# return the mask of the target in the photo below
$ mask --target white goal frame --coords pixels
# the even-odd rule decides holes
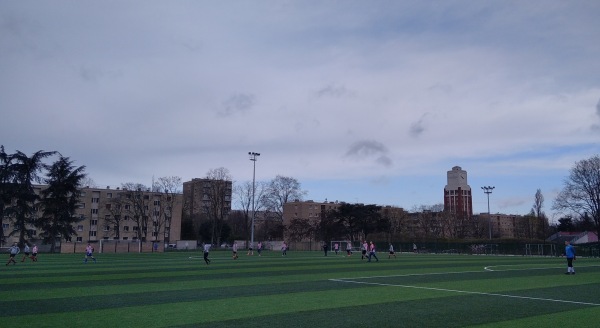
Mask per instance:
[[[527,256],[557,256],[556,245],[554,244],[526,244],[526,247],[525,252]]]
[[[105,246],[108,245],[113,245],[119,243],[124,244],[129,243],[130,245],[133,244],[138,244],[134,247],[137,248],[137,253],[142,253],[142,243],[140,239],[134,240],[125,240],[105,239],[100,239],[99,242],[99,248],[98,253],[104,253]],[[129,247],[130,252],[132,248],[133,247]]]

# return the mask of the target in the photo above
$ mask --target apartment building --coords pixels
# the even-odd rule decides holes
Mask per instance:
[[[325,215],[327,211],[337,209],[341,203],[337,202],[316,202],[312,200],[303,201],[295,200],[295,201],[286,203],[283,207],[283,222],[284,226],[288,226],[293,219],[303,219],[311,221],[318,221]]]
[[[181,231],[181,218],[183,199],[183,194],[170,194],[139,189],[135,190],[130,190],[123,188],[104,188],[85,187],[80,189],[80,196],[75,215],[80,219],[73,225],[76,234],[61,241],[61,245],[69,249],[64,243],[85,243],[103,240],[137,241],[137,240],[162,242],[166,244],[180,239]],[[19,229],[7,218],[3,218],[2,224],[6,235],[9,231]],[[28,229],[36,239],[39,234],[35,226],[29,224]],[[41,185],[35,185],[34,190],[38,195],[47,186]],[[17,241],[18,236],[7,237],[7,242]],[[42,214],[40,210],[37,215],[40,218]]]

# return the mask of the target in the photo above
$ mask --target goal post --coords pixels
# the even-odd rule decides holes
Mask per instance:
[[[526,244],[525,250],[525,254],[528,256],[557,256],[556,245],[554,244]]]
[[[98,253],[142,253],[142,240],[125,240],[103,239],[99,239],[99,248]]]

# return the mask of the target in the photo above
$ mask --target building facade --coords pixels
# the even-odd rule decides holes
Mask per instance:
[[[187,234],[189,238],[196,239],[201,225],[204,221],[217,219],[219,221],[227,220],[231,212],[232,198],[232,181],[228,180],[218,180],[202,178],[195,178],[191,180],[183,183],[183,218],[186,229],[192,229],[191,233]]]
[[[68,243],[93,243],[101,240],[124,241],[139,241],[158,242],[166,244],[180,239],[181,231],[181,218],[183,199],[182,194],[169,194],[147,190],[112,189],[108,187],[104,188],[85,187],[80,189],[80,196],[75,215],[80,219],[74,225],[75,235],[61,240],[61,252],[64,247],[68,251],[74,249]],[[2,220],[5,234],[18,229],[8,217]],[[30,224],[27,228],[35,241],[40,233],[34,225]],[[46,185],[34,185],[34,191],[39,195]],[[6,243],[18,241],[18,235],[6,237]],[[38,209],[37,217],[42,217],[41,209]]]
[[[451,171],[447,171],[447,184],[444,188],[444,210],[461,217],[470,217],[473,215],[472,204],[472,197],[471,188],[467,182],[467,172],[459,166],[454,166]]]

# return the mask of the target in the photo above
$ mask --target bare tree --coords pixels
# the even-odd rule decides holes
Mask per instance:
[[[123,191],[121,194],[124,199],[125,206],[124,210],[135,223],[135,227],[136,238],[142,241],[146,241],[148,229],[148,222],[150,214],[150,196],[148,192],[149,190],[145,185],[138,183],[130,183],[132,182],[122,184]]]
[[[265,195],[266,209],[273,213],[282,223],[283,219],[283,207],[285,203],[298,199],[298,200],[302,200],[303,196],[308,192],[302,190],[299,182],[294,178],[281,176],[279,175],[268,183],[268,188]]]
[[[574,167],[571,170],[569,176],[564,182],[564,187],[558,195],[553,204],[553,209],[565,212],[576,213],[581,217],[587,215],[591,217],[596,229],[596,233],[600,236],[600,155],[595,155],[596,156],[576,162]]]
[[[85,187],[98,188],[98,186],[94,180],[90,177],[87,176],[81,180],[79,184],[80,187]]]
[[[171,176],[167,177],[161,177],[153,183],[152,190],[157,196],[154,202],[153,233],[156,241],[162,231],[163,233],[164,242],[169,243],[170,230],[173,214],[173,210],[175,207],[176,195],[181,192],[182,178],[177,176]]]
[[[121,193],[116,193],[115,197],[107,199],[102,201],[101,205],[104,209],[105,213],[109,213],[105,215],[104,222],[107,226],[112,227],[113,235],[114,239],[118,240],[121,238],[120,234],[121,228],[125,220],[126,216],[125,212],[125,208],[128,203]]]
[[[209,219],[212,223],[211,228],[211,244],[220,244],[221,235],[224,221],[228,216],[231,209],[232,180],[229,172],[226,168],[220,167],[222,168],[212,169],[207,173],[207,178],[210,182],[207,189],[204,194],[205,200],[203,207]]]
[[[316,229],[316,223],[309,220],[297,218],[290,219],[290,223],[287,227],[287,234],[289,237],[290,241],[298,242],[303,240],[308,239],[312,240]]]
[[[536,192],[533,207],[532,206],[533,213],[537,219],[535,229],[535,234],[538,239],[544,239],[547,237],[549,228],[549,222],[547,217],[543,210],[544,202],[544,197],[540,188]]]
[[[544,201],[544,197],[542,194],[541,189],[537,189],[533,206],[533,211],[535,216],[539,218],[543,216],[544,214],[543,210],[542,212]]]
[[[248,245],[250,238],[251,219],[253,215],[252,210],[252,201],[253,197],[252,192],[253,187],[252,182],[247,181],[234,187],[234,193],[236,197],[236,203],[241,210],[244,216],[244,233],[246,240],[246,245]],[[261,211],[265,205],[265,195],[267,188],[267,184],[263,182],[255,182],[254,201],[254,211],[257,212]]]
[[[442,237],[443,229],[442,223],[440,219],[440,216],[443,211],[443,204],[431,205],[433,206],[423,205],[421,206],[414,211],[418,213],[418,225],[421,235],[424,240],[431,240],[436,239]]]

